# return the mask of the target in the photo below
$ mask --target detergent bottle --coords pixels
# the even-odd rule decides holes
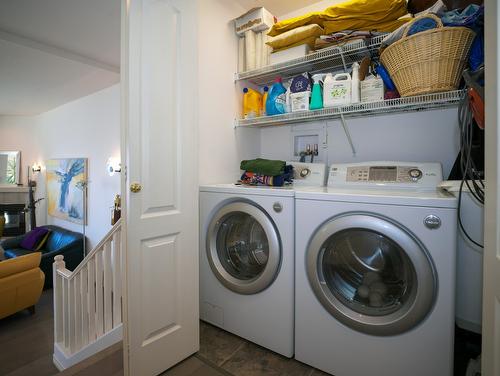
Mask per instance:
[[[258,92],[250,88],[243,88],[243,118],[248,119],[258,117],[260,116],[262,105],[262,95]]]
[[[330,73],[328,73],[325,78],[324,83],[323,99],[323,103],[324,107],[331,107],[345,105],[351,103],[351,90],[352,88],[351,77],[349,73],[341,73],[334,76]]]
[[[310,106],[310,110],[315,110],[323,108],[322,82],[321,81],[323,76],[320,74],[316,74],[312,76],[313,82],[312,92]]]
[[[281,77],[278,77],[275,82],[270,88],[266,102],[266,113],[269,117],[269,115],[275,115],[282,114],[286,112],[286,88],[283,86]]]

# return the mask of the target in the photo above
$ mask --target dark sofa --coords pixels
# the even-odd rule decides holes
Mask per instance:
[[[53,283],[52,270],[55,255],[63,255],[66,266],[66,268],[72,271],[83,259],[83,236],[81,233],[73,232],[57,226],[51,225],[40,226],[51,230],[46,243],[41,249],[42,255],[40,266],[45,275],[45,280],[44,289],[51,288]],[[32,251],[19,247],[24,235],[8,239],[0,243],[4,251],[4,255],[6,259],[12,258],[32,253]]]

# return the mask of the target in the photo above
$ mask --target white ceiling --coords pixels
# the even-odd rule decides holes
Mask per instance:
[[[17,115],[32,115],[44,112],[112,85],[119,81],[120,43],[120,0],[0,0],[0,114]]]

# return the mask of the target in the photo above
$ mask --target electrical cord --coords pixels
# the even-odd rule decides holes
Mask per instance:
[[[471,157],[471,153],[473,140],[473,127],[474,125],[472,112],[469,106],[468,95],[461,102],[459,108],[460,145],[460,168],[462,175],[462,180],[460,185],[458,201],[458,219],[459,225],[463,233],[467,238],[471,242],[482,249],[485,247],[471,237],[464,227],[461,215],[462,199],[464,185],[466,185],[472,197],[484,206],[484,182],[480,173]]]

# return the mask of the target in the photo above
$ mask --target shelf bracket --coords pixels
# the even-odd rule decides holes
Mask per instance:
[[[339,52],[342,62],[344,68],[344,72],[347,73],[348,71],[347,65],[345,60],[344,53],[342,49],[339,49]]]
[[[351,148],[353,156],[357,155],[356,154],[356,151],[349,131],[345,120],[344,114],[341,111],[340,116],[340,118],[342,126],[344,130],[346,136]]]

